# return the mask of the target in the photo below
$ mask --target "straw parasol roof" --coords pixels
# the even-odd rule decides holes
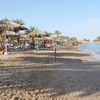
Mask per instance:
[[[6,31],[6,35],[9,36],[18,36],[20,34],[18,34],[13,31]]]
[[[46,34],[46,33],[39,30],[33,30],[32,32],[27,35],[34,37],[35,36],[45,36]]]
[[[7,19],[4,19],[0,21],[0,32],[3,32],[5,30],[13,31],[20,30],[26,30],[27,28],[23,26],[12,21]]]
[[[27,35],[23,34],[22,34],[18,37],[20,37],[20,40],[30,40],[30,39]]]
[[[0,31],[2,31],[6,29],[7,30],[12,30],[16,28],[20,28],[21,26],[21,25],[16,23],[12,21],[7,19],[4,19],[0,21]]]
[[[33,37],[37,34],[39,34],[38,30],[33,30],[33,31],[28,34],[28,35]]]
[[[53,40],[53,38],[51,37],[45,37],[45,39],[49,40]]]

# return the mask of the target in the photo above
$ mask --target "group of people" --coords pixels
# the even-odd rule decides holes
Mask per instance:
[[[39,50],[37,49],[41,48],[50,48],[51,46],[52,41],[50,40],[45,40],[41,42],[37,41],[35,41],[35,49]]]
[[[24,41],[20,42],[20,49],[24,50],[28,50],[29,48],[29,43],[27,42],[22,42]]]
[[[50,48],[51,46],[52,41],[50,40],[45,40],[44,43],[44,47],[46,48]]]
[[[39,50],[39,48],[50,48],[51,46],[52,41],[50,40],[45,40],[41,42],[39,40],[35,40],[33,44],[33,42],[30,43],[26,41],[21,41],[19,44],[19,46],[20,50],[24,50],[33,49]],[[10,43],[6,42],[2,43],[0,43],[0,50],[6,52],[10,47]]]

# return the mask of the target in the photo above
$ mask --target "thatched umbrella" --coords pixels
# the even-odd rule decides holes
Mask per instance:
[[[0,21],[0,31],[1,33],[5,31],[6,30],[12,31],[19,32],[19,30],[27,30],[27,28],[23,26],[12,21],[7,19],[4,19]]]
[[[48,34],[47,33],[37,29],[34,30],[27,35],[32,38],[32,41],[34,44],[35,40],[40,40],[40,38],[43,42],[45,39],[45,37],[48,37]]]
[[[15,30],[21,27],[21,25],[16,23],[12,21],[7,19],[4,19],[0,21],[0,31],[3,32],[6,30],[14,31]]]
[[[20,40],[25,40],[26,42],[26,40],[30,41],[30,39],[27,35],[23,34],[22,34],[18,37],[20,37]]]
[[[0,21],[0,33],[3,33],[3,35],[5,38],[5,42],[7,42],[7,32],[9,32],[10,30],[10,34],[12,30],[14,32],[18,33],[20,31],[18,30],[23,30],[25,28],[23,26],[12,21],[7,19],[4,19]],[[6,50],[5,50],[6,52],[8,51]]]
[[[48,34],[47,33],[37,29],[33,30],[31,33],[27,34],[32,37],[38,37],[42,38],[43,36],[47,36]]]

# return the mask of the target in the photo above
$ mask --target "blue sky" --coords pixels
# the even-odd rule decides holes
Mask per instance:
[[[23,19],[27,27],[32,26],[38,27],[39,28],[44,31],[55,32],[53,31],[58,30],[60,31],[67,36],[75,36],[81,39],[87,38],[88,39],[93,39],[98,36],[100,36],[100,0],[0,0],[0,19],[6,18],[11,19]]]

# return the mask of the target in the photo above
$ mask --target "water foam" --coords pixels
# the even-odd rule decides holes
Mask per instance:
[[[91,51],[91,55],[96,61],[100,61],[100,53],[99,52]]]

